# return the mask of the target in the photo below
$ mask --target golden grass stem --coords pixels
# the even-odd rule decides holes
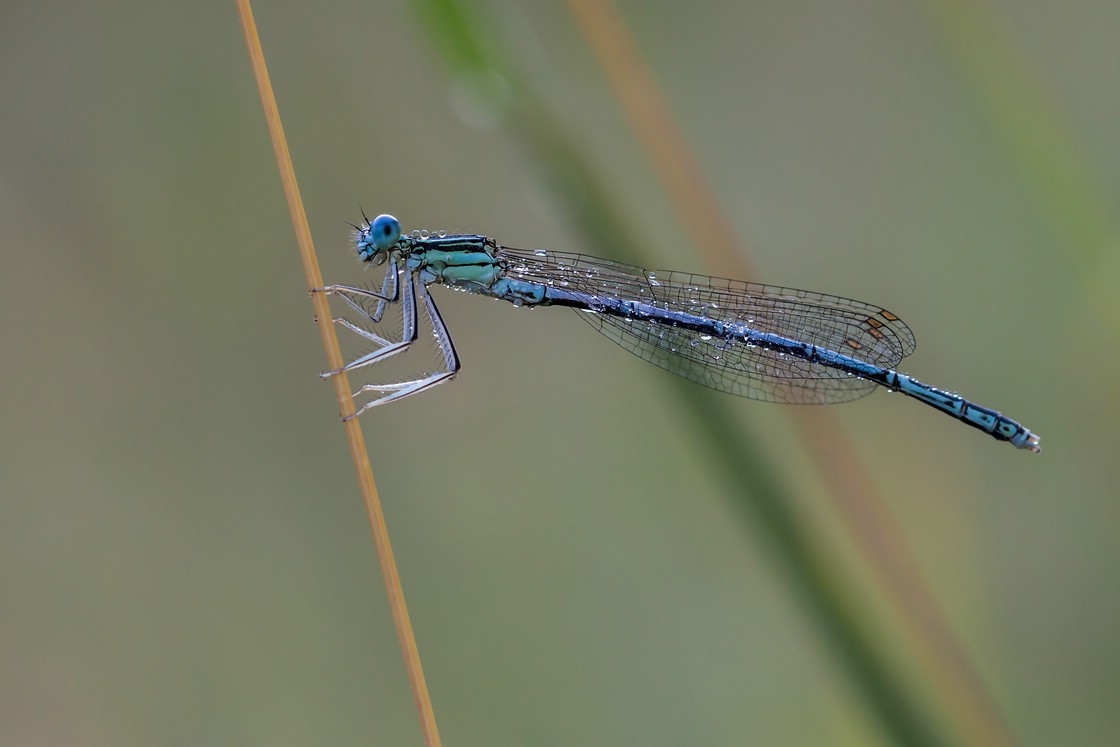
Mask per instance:
[[[402,588],[363,435],[357,418],[351,418],[343,424],[367,512],[378,557],[413,696],[419,714],[425,745],[435,747],[441,744],[434,713],[421,665],[415,638],[411,626]],[[309,289],[323,287],[322,278],[266,65],[249,0],[238,0],[238,8],[252,65],[260,94]],[[321,336],[330,369],[340,369],[344,362],[325,293],[311,293],[311,297]],[[342,416],[352,415],[355,411],[348,378],[344,373],[331,378]]]
[[[857,454],[827,409],[788,408],[801,442],[807,447],[835,506],[865,563],[869,566],[902,624],[946,711],[969,745],[1009,745],[1014,742],[993,698],[984,687],[933,598],[906,541]],[[667,103],[642,59],[624,21],[609,0],[569,0],[569,7],[607,77],[672,204],[714,273],[728,277],[753,278],[744,250],[674,121]]]

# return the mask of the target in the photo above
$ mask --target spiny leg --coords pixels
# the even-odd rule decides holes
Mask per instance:
[[[331,295],[338,295],[346,303],[375,324],[379,324],[382,320],[385,309],[389,303],[396,303],[400,297],[398,278],[399,274],[397,260],[393,257],[383,279],[381,293],[376,293],[359,287],[343,285],[333,285],[317,290]],[[365,328],[357,325],[347,319],[341,317],[332,319],[334,323],[339,324],[359,335],[383,347],[390,347],[395,341],[384,338]],[[348,295],[352,294],[364,298],[373,298],[379,300],[376,309],[371,312]]]
[[[343,285],[332,285],[321,288],[313,289],[312,292],[322,292],[331,295],[338,295],[345,303],[376,324],[380,323],[387,304],[396,303],[400,297],[400,291],[398,282],[399,270],[397,259],[392,257],[383,280],[380,294],[362,287]],[[372,312],[366,307],[354,300],[351,296],[369,299],[377,299],[377,308]]]
[[[390,257],[389,266],[386,271],[382,286],[381,293],[383,297],[379,302],[374,314],[370,315],[370,319],[375,323],[379,323],[388,303],[396,303],[399,299],[399,286],[398,282],[399,274],[399,270],[396,257]]]
[[[432,325],[433,331],[444,362],[444,370],[421,379],[384,385],[368,384],[361,387],[354,396],[370,391],[391,393],[366,403],[350,417],[356,417],[372,407],[401,399],[428,390],[455,377],[461,366],[452,341],[440,314],[425,285],[417,281],[411,280],[405,290],[406,298],[411,292],[411,287],[414,283],[418,285],[427,316]]]
[[[345,303],[375,324],[380,324],[388,303],[395,303],[399,300],[398,269],[396,258],[392,258],[391,263],[384,276],[380,293],[360,287],[344,285],[333,285],[312,289],[311,293],[321,293],[340,296]],[[332,318],[332,322],[344,326],[359,335],[383,347],[391,346],[396,342],[377,335],[370,330],[359,326],[344,318]],[[357,302],[351,296],[367,299],[377,299],[376,309],[372,312],[365,306]]]
[[[387,347],[396,344],[394,341],[381,337],[370,330],[360,326],[342,317],[332,318],[332,322],[348,329],[358,335],[383,347]]]
[[[412,282],[405,283],[402,306],[402,339],[398,342],[391,342],[342,318],[333,319],[332,321],[345,327],[365,338],[383,346],[378,349],[358,358],[339,369],[322,373],[320,377],[325,378],[336,375],[344,371],[350,371],[382,361],[407,349],[417,339],[417,313]],[[372,292],[345,286],[328,286],[322,290],[329,293],[337,293],[347,300],[345,293],[354,293],[368,297],[383,299],[383,296]],[[355,302],[350,305],[358,307]]]
[[[372,314],[363,308],[353,303],[352,299],[344,298],[348,303],[363,312],[375,324],[380,323],[386,307],[388,303],[396,303],[400,298],[398,281],[399,271],[397,260],[395,256],[390,258],[389,266],[384,277],[377,307]]]

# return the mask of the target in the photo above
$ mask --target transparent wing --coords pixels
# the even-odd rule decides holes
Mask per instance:
[[[901,319],[881,307],[833,295],[672,271],[657,271],[580,254],[545,251],[526,251],[500,246],[498,254],[508,262],[507,272],[513,277],[601,297],[638,301],[661,308],[738,324],[843,353],[884,368],[893,368],[916,348],[913,334]],[[715,337],[653,321],[628,319],[608,314],[581,312],[581,317],[600,332],[639,357],[680,376],[718,390],[755,399],[788,403],[835,403],[859,398],[875,390],[876,384],[836,369],[732,339]]]

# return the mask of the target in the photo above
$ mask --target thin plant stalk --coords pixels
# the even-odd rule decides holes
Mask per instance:
[[[343,426],[355,466],[389,600],[390,607],[403,655],[413,697],[418,711],[425,744],[429,747],[438,747],[441,743],[433,709],[421,665],[416,641],[411,626],[402,588],[363,435],[357,418],[344,419]],[[238,0],[238,9],[284,189],[309,290],[323,287],[321,274],[270,81],[249,0]],[[327,299],[324,293],[310,293],[316,318],[325,322],[318,324],[330,370],[340,370],[344,363]],[[354,414],[355,408],[348,377],[342,373],[331,378],[343,418]]]
[[[994,699],[987,691],[939,609],[896,522],[856,452],[827,408],[787,408],[802,444],[806,447],[853,542],[893,607],[945,709],[969,745],[1009,745],[1014,742]],[[570,10],[597,59],[674,208],[714,273],[727,277],[756,277],[746,259],[747,253],[719,207],[713,191],[687,145],[656,82],[641,57],[627,27],[611,0],[568,0]]]

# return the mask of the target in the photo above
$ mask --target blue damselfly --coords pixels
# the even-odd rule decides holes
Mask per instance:
[[[407,349],[418,338],[420,307],[429,320],[442,361],[439,371],[406,381],[364,385],[355,395],[375,393],[355,414],[423,391],[453,378],[461,367],[452,340],[427,288],[434,283],[511,302],[514,306],[565,306],[586,312],[580,315],[601,333],[644,360],[704,386],[748,398],[785,403],[838,403],[863,397],[879,387],[906,394],[1018,448],[1039,452],[1039,437],[1014,420],[953,394],[927,385],[894,370],[915,348],[914,336],[900,317],[881,307],[833,295],[673,271],[655,271],[581,254],[508,248],[485,236],[419,232],[404,236],[396,218],[382,215],[356,228],[356,248],[361,261],[388,265],[379,289],[334,284],[318,290],[338,296],[363,316],[361,323],[338,317],[335,321],[378,347],[323,377],[375,364]],[[380,323],[389,305],[400,305],[403,321],[400,339],[390,339],[371,330],[367,322]]]

